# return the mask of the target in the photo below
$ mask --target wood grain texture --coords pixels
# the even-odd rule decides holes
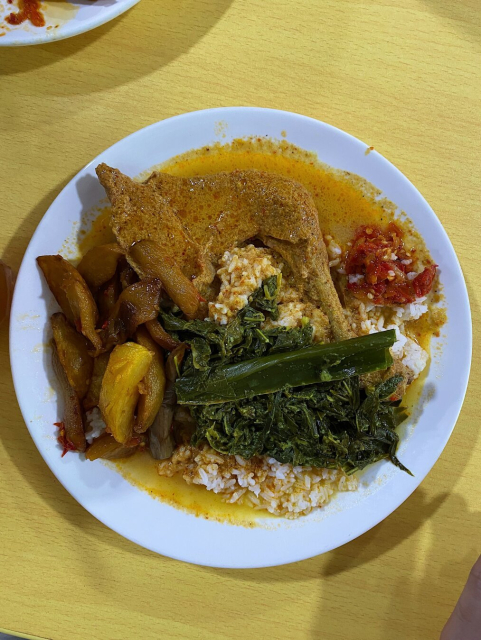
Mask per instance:
[[[269,106],[303,113],[336,125],[377,148],[414,182],[439,215],[460,257],[470,293],[475,331],[475,353],[479,353],[481,197],[481,9],[478,0],[267,0],[145,0],[117,20],[90,33],[50,45],[0,51],[0,255],[17,270],[31,234],[55,196],[81,167],[112,143],[143,126],[178,113],[213,106],[240,105]],[[290,566],[254,571],[225,571],[189,566],[147,552],[115,535],[82,509],[52,476],[31,441],[18,409],[9,372],[6,327],[0,328],[0,628],[55,640],[94,640],[176,638],[222,639],[271,638],[345,640],[436,640],[481,547],[481,451],[478,434],[481,411],[481,367],[475,357],[467,398],[453,437],[427,480],[395,513],[369,533],[332,553]]]

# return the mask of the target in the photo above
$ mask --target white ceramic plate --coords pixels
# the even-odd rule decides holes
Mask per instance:
[[[28,20],[17,26],[11,26],[4,20],[9,14],[18,10],[18,0],[13,0],[13,4],[9,4],[7,0],[0,0],[0,46],[21,46],[46,43],[67,38],[93,29],[113,19],[123,13],[136,4],[139,0],[48,0],[42,1],[42,12],[45,18],[45,27],[35,27]]]
[[[452,245],[435,214],[414,186],[391,164],[375,151],[366,155],[367,145],[332,126],[292,113],[256,108],[224,108],[190,113],[154,124],[117,143],[85,167],[65,188],[47,211],[30,242],[18,276],[11,317],[11,363],[16,392],[25,421],[38,449],[53,472],[69,492],[92,514],[118,533],[153,551],[192,563],[233,568],[271,566],[300,560],[331,550],[361,535],[389,515],[412,493],[436,462],[449,438],[461,408],[468,380],[471,354],[471,324],[468,298],[461,270]],[[442,349],[432,349],[435,354],[424,388],[431,395],[415,425],[407,428],[400,452],[401,459],[415,473],[413,478],[384,461],[375,465],[363,475],[363,485],[358,492],[339,494],[326,509],[294,521],[270,519],[251,529],[208,520],[194,516],[151,498],[100,462],[86,463],[74,454],[60,458],[53,423],[61,419],[61,410],[51,389],[52,376],[49,351],[42,346],[48,341],[48,318],[56,305],[40,275],[35,260],[38,255],[66,252],[66,241],[88,212],[106,197],[93,172],[98,163],[105,162],[132,176],[189,149],[246,136],[280,137],[286,131],[288,141],[304,149],[316,152],[321,160],[332,166],[361,175],[382,190],[383,194],[408,214],[426,241],[435,262],[439,264],[447,305],[448,321],[443,330]]]

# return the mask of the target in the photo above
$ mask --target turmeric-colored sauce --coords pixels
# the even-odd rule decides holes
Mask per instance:
[[[148,451],[138,451],[133,457],[116,461],[113,466],[120,472],[123,477],[133,484],[148,492],[152,496],[174,506],[208,519],[252,527],[260,517],[265,518],[270,516],[266,511],[256,511],[249,507],[236,504],[228,504],[222,501],[220,495],[206,490],[204,486],[186,483],[180,474],[175,475],[171,478],[158,475],[157,470],[158,462],[153,459]]]
[[[111,207],[107,206],[100,210],[99,214],[93,221],[87,233],[83,231],[80,232],[81,236],[79,242],[79,251],[81,256],[85,255],[92,248],[100,245],[115,242],[115,237],[110,227]]]
[[[382,224],[389,221],[395,206],[375,199],[381,194],[377,189],[359,177],[335,170],[319,162],[315,154],[301,150],[286,142],[276,142],[269,140],[257,139],[255,140],[237,140],[228,145],[216,145],[183,154],[161,165],[156,169],[179,176],[189,177],[227,171],[254,169],[275,173],[298,181],[308,189],[313,197],[319,213],[320,226],[324,234],[331,234],[340,243],[348,241],[357,227],[362,224]]]
[[[380,192],[372,185],[360,177],[333,169],[319,162],[314,154],[299,149],[284,141],[280,142],[262,139],[245,140],[237,140],[228,145],[215,145],[192,151],[172,159],[143,173],[138,179],[146,179],[154,169],[178,176],[189,177],[233,170],[254,169],[276,173],[300,182],[309,190],[313,197],[319,213],[320,227],[324,234],[330,234],[342,245],[351,240],[356,229],[361,225],[384,225],[394,218],[395,204],[380,199]],[[157,473],[157,462],[145,450],[129,458],[114,463],[115,468],[129,481],[163,501],[203,517],[253,527],[259,517],[266,518],[269,514],[265,511],[257,511],[240,505],[224,503],[219,496],[201,486],[189,485],[178,475],[172,478],[160,477]],[[106,207],[94,222],[91,231],[80,240],[81,254],[96,245],[114,241],[109,226],[110,209]],[[412,323],[410,331],[425,350],[429,350],[430,337],[437,333],[445,318],[441,310],[436,317],[429,313],[429,318]],[[410,412],[419,401],[426,372],[412,385],[404,398]],[[409,233],[420,257],[428,255],[422,240],[415,232],[408,221],[398,221]]]

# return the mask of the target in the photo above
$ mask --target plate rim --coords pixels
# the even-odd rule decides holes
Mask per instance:
[[[124,13],[141,1],[139,0],[121,0],[121,4],[104,7],[105,11],[99,18],[95,19],[91,18],[79,24],[75,27],[70,25],[74,23],[74,20],[68,20],[58,29],[54,31],[52,35],[48,34],[42,26],[37,28],[43,30],[38,33],[23,31],[20,27],[6,32],[6,36],[0,37],[0,47],[15,47],[32,46],[51,43],[70,38],[90,31],[116,18]],[[24,37],[13,41],[8,38],[8,34],[15,34],[16,32],[27,33],[29,37]]]
[[[291,550],[287,558],[266,564],[261,561],[255,562],[235,562],[228,564],[221,562],[196,560],[191,554],[164,552],[154,545],[150,545],[118,530],[84,504],[85,501],[69,488],[46,458],[29,426],[25,411],[21,401],[20,382],[16,369],[15,356],[13,352],[13,344],[15,340],[15,327],[13,327],[16,305],[20,295],[16,286],[13,296],[9,338],[11,370],[17,399],[24,421],[37,448],[52,472],[64,487],[87,511],[112,530],[141,546],[176,559],[206,566],[230,568],[253,568],[282,565],[309,558],[339,547],[366,532],[381,522],[398,508],[413,492],[425,478],[439,458],[451,436],[464,402],[468,384],[472,359],[472,321],[469,296],[460,263],[453,246],[441,222],[420,192],[400,170],[378,152],[373,152],[380,156],[391,172],[394,170],[397,180],[401,180],[404,186],[414,191],[422,200],[435,217],[441,231],[450,247],[464,287],[462,292],[467,312],[462,318],[466,326],[467,360],[461,385],[463,390],[456,402],[455,418],[446,436],[436,450],[437,455],[426,471],[418,474],[406,490],[401,491],[401,497],[397,496],[394,505],[382,510],[383,515],[374,517],[369,525],[353,536],[345,535],[338,543],[314,554]],[[37,236],[41,234],[49,211],[68,189],[106,153],[114,152],[116,147],[124,144],[132,137],[142,134],[167,122],[187,120],[200,114],[224,116],[237,112],[274,112],[298,121],[308,120],[335,133],[346,137],[353,143],[361,146],[364,151],[369,146],[350,134],[332,125],[310,117],[287,111],[254,107],[217,107],[217,108],[194,111],[177,115],[151,124],[128,135],[104,150],[82,168],[62,190],[50,205],[34,231],[27,248],[16,280],[20,283],[23,270],[27,268],[26,257]]]

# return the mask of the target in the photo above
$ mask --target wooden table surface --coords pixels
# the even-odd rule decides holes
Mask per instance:
[[[57,193],[85,164],[108,146],[141,127],[181,112],[217,106],[246,105],[273,107],[305,114],[338,126],[375,147],[412,180],[436,211],[451,238],[464,270],[471,300],[475,335],[475,355],[479,349],[481,200],[481,6],[478,0],[145,0],[112,23],[67,41],[20,49],[0,49],[0,256],[17,270],[32,233]],[[104,527],[75,502],[50,473],[27,432],[16,402],[9,367],[6,326],[0,332],[0,628],[18,634],[61,640],[181,638],[220,639],[271,638],[345,640],[436,640],[481,549],[481,447],[478,436],[481,407],[481,368],[475,356],[468,394],[455,432],[438,463],[418,490],[387,520],[360,538],[329,554],[293,565],[261,570],[231,571],[188,566],[141,549]]]

